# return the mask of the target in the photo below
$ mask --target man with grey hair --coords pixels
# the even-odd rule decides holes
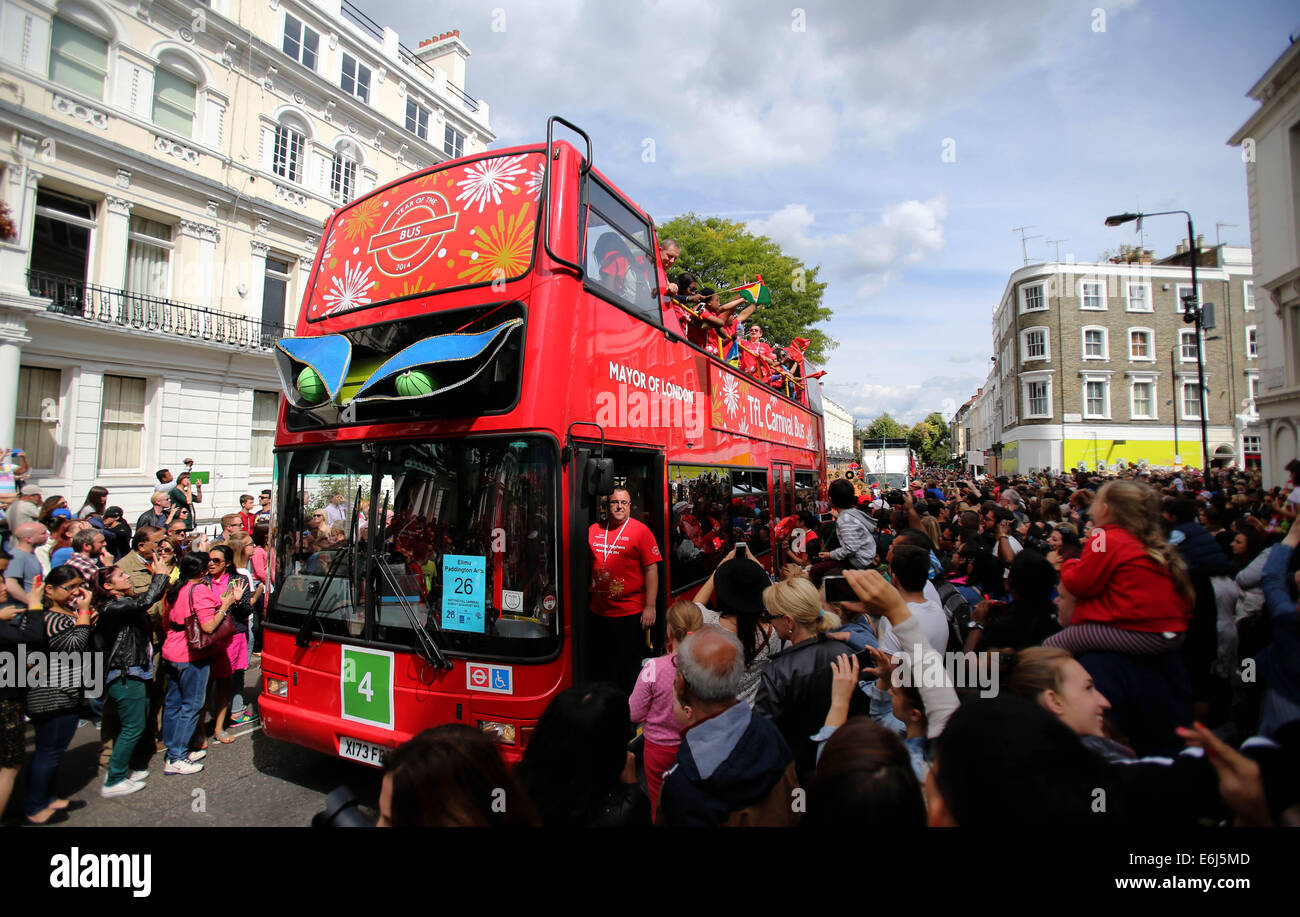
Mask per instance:
[[[708,625],[689,635],[678,648],[674,713],[685,730],[675,766],[665,774],[657,824],[668,826],[788,826],[797,823],[801,809],[792,753],[777,727],[736,698],[745,671],[744,650],[738,638],[714,625]]]

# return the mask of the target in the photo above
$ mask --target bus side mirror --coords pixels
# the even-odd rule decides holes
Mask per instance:
[[[614,461],[610,458],[589,458],[586,467],[586,475],[587,491],[590,495],[595,496],[606,494],[612,490],[614,483]]]

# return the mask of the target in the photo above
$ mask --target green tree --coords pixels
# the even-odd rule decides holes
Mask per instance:
[[[943,463],[950,459],[950,432],[946,422],[940,413],[932,412],[922,421],[913,426],[907,435],[911,446],[920,461],[928,463],[933,462]]]
[[[894,439],[909,439],[909,430],[886,412],[880,415],[867,426],[862,435],[863,439],[877,439],[881,438]]]
[[[826,284],[817,280],[820,266],[807,267],[794,258],[783,253],[779,246],[767,237],[755,235],[745,230],[743,224],[716,217],[703,218],[691,213],[664,222],[657,229],[660,240],[674,238],[681,244],[682,252],[674,268],[690,271],[701,278],[701,283],[720,290],[751,282],[760,274],[770,292],[771,304],[758,308],[752,319],[763,326],[765,339],[783,344],[796,338],[807,338],[812,342],[806,351],[807,358],[816,363],[824,363],[826,352],[837,345],[823,330],[812,326],[831,318],[832,310],[821,305]]]

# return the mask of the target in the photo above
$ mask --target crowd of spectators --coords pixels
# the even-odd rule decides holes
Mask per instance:
[[[849,480],[831,481],[829,522],[810,517],[774,530],[790,561],[775,577],[745,552],[731,551],[695,595],[670,605],[666,654],[647,660],[630,699],[604,683],[578,684],[557,696],[541,719],[515,772],[492,777],[505,802],[494,807],[489,784],[469,779],[485,742],[473,730],[452,726],[424,732],[387,761],[381,810],[387,824],[696,825],[1008,826],[1300,825],[1300,553],[1300,461],[1294,461],[1286,488],[1265,488],[1256,472],[1127,472],[1103,478],[1082,473],[973,478],[935,470],[902,493],[859,492]],[[634,757],[627,738],[640,725],[644,750]],[[418,780],[437,780],[437,794]]]
[[[100,733],[101,796],[112,799],[145,790],[151,758],[162,752],[164,775],[201,772],[210,741],[225,745],[235,741],[227,727],[251,722],[256,717],[244,698],[244,675],[259,648],[261,610],[270,587],[266,546],[270,523],[271,492],[240,496],[240,510],[221,517],[221,532],[216,538],[195,530],[197,504],[202,501],[202,484],[192,480],[191,460],[180,475],[160,469],[150,507],[130,526],[104,486],[91,487],[74,516],[64,495],[45,496],[36,484],[22,484],[0,520],[0,573],[5,579],[0,609],[0,652],[15,654],[20,647],[29,660],[48,652],[47,676],[41,684],[0,686],[0,816],[4,813],[23,764],[27,724],[34,730],[35,752],[28,768],[23,820],[33,826],[67,821],[77,804],[56,794],[61,759],[81,724],[97,720]],[[82,670],[84,660],[97,653],[103,660],[102,694],[87,697],[94,673]],[[204,724],[210,710],[212,729]]]

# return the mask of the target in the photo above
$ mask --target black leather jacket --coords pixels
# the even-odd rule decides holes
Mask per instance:
[[[763,669],[754,711],[770,719],[779,729],[795,756],[796,771],[801,785],[807,786],[815,771],[817,743],[810,738],[822,729],[831,703],[832,661],[842,655],[854,652],[847,643],[819,635],[789,647],[772,657]],[[850,706],[850,715],[869,713],[869,699],[859,690],[855,690]]]
[[[153,625],[147,611],[162,597],[170,578],[165,574],[154,575],[147,590],[139,596],[127,596],[111,600],[100,609],[95,636],[96,646],[105,652],[105,670],[125,669],[129,666],[148,666]]]

